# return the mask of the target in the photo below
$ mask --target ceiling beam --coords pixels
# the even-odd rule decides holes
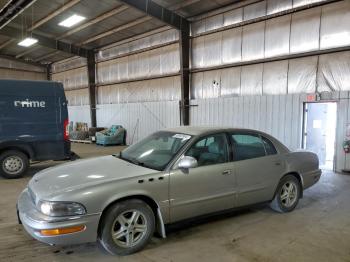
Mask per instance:
[[[168,9],[172,11],[176,11],[183,8],[199,2],[201,1],[199,0],[186,0],[186,1],[174,4],[168,7]]]
[[[18,54],[15,56],[17,59],[22,57],[26,55],[39,49],[40,47],[41,46],[37,45],[36,46],[23,52]]]
[[[135,8],[140,11],[163,22],[164,23],[169,25],[181,31],[189,32],[189,21],[183,17],[168,9],[156,3],[151,0],[119,0],[119,1],[124,3]]]
[[[9,45],[10,44],[14,42],[14,39],[11,39],[1,44],[0,45],[0,49],[2,49]]]
[[[87,44],[95,41],[113,34],[121,31],[132,27],[150,20],[153,18],[146,16],[138,19],[137,19],[132,22],[119,26],[107,31],[100,34],[94,36],[78,44],[79,45],[85,45]]]
[[[53,39],[37,34],[32,33],[31,36],[32,37],[38,40],[38,44],[42,46],[60,51],[83,57],[87,57],[88,52],[89,50],[81,47],[58,40]],[[8,26],[0,30],[0,34],[13,38],[20,40],[24,39],[23,38],[21,30],[13,27]]]
[[[2,5],[4,6],[0,7],[0,12],[2,12],[2,10],[3,10],[10,4],[12,0],[5,0],[6,2]]]
[[[56,55],[60,53],[60,51],[53,51],[55,52],[51,52],[45,55],[41,56],[38,58],[34,59],[34,62],[44,61],[44,60]]]
[[[13,0],[9,3],[7,3],[6,7],[3,8],[0,12],[0,29],[4,28],[5,26],[13,20],[20,14],[29,7],[37,1],[38,0]]]
[[[62,39],[69,36],[86,28],[102,21],[110,17],[118,14],[124,11],[129,8],[126,6],[122,6],[117,8],[116,8],[109,11],[87,22],[75,28],[68,31],[57,38],[58,39]]]
[[[32,26],[27,29],[28,32],[30,32],[39,27],[50,20],[64,12],[66,10],[79,3],[82,0],[73,0],[69,1],[65,4],[51,13],[46,16],[42,19],[38,21],[35,22]]]

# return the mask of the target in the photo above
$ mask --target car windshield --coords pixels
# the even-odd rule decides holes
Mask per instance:
[[[192,136],[185,134],[170,132],[162,131],[153,134],[137,143],[122,151],[119,156],[122,159],[133,163],[142,166],[160,171],[165,169],[168,164],[184,145],[190,140]]]

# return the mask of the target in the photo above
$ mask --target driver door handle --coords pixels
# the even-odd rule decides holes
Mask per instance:
[[[232,174],[232,170],[226,170],[222,172],[222,175],[231,175]]]

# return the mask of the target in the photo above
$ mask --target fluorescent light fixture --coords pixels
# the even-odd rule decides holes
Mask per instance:
[[[32,46],[33,45],[38,42],[38,40],[30,37],[28,37],[22,40],[22,41],[18,43],[19,46],[28,47]]]
[[[73,26],[77,24],[86,19],[85,17],[78,15],[75,14],[73,15],[59,23],[59,25],[64,27],[68,27],[68,28]]]

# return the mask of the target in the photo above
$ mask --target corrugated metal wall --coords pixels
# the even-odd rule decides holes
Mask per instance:
[[[196,125],[209,125],[226,126],[248,128],[260,130],[269,133],[285,143],[285,145],[292,149],[297,149],[301,147],[302,123],[302,118],[303,104],[306,100],[306,94],[291,94],[289,95],[273,95],[263,96],[259,95],[255,96],[229,97],[193,100],[191,101],[191,124]]]
[[[46,69],[42,67],[38,67],[31,65],[27,64],[9,60],[8,59],[0,58],[0,78],[3,79],[7,79],[28,80],[46,80],[47,78]]]
[[[74,57],[70,59],[59,62],[52,65],[52,80],[62,82],[64,86],[66,98],[67,98],[68,104],[69,120],[75,122],[83,122],[88,123],[89,127],[91,124],[91,116],[89,102],[88,82],[87,69],[87,62],[85,58]]]
[[[162,101],[158,102],[147,102],[135,103],[113,104],[97,105],[97,122],[98,126],[103,126],[108,127],[114,124],[122,124],[127,130],[127,143],[130,144],[135,142],[154,132],[168,127],[179,126],[180,124],[179,120],[180,118],[179,105],[178,101]]]

